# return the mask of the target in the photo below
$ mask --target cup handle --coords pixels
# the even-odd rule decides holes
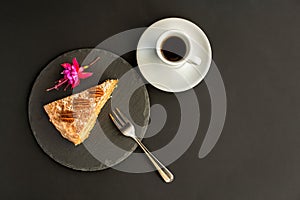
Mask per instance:
[[[202,60],[200,59],[202,58],[195,56],[193,56],[189,58],[187,62],[191,64],[198,65],[200,65]]]

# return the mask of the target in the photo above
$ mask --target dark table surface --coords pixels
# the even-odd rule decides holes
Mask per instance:
[[[159,0],[143,1],[98,1],[94,0],[80,1],[3,1],[0,7],[1,37],[1,128],[2,143],[0,147],[1,162],[0,169],[1,180],[0,199],[157,199],[254,200],[288,200],[300,200],[300,135],[299,131],[300,127],[300,81],[299,55],[300,43],[300,2],[296,0],[247,0],[239,1],[235,0],[163,1]],[[214,59],[222,76],[226,88],[227,100],[227,117],[221,137],[212,152],[203,159],[198,159],[198,153],[209,123],[210,115],[210,100],[207,88],[204,82],[194,88],[198,95],[201,111],[201,119],[199,131],[193,143],[183,155],[169,166],[177,177],[172,184],[166,184],[153,172],[138,174],[123,172],[113,169],[96,172],[80,172],[69,169],[56,163],[43,152],[36,142],[31,131],[27,114],[27,104],[31,88],[39,72],[53,59],[64,52],[83,47],[94,47],[110,36],[129,29],[148,26],[157,20],[172,16],[186,18],[198,24],[207,34],[211,42]],[[154,150],[161,148],[169,142],[174,135],[171,122],[159,134],[144,141],[147,146]],[[163,93],[148,85],[151,103],[158,103],[166,98]],[[125,58],[133,65],[137,64],[133,53]]]

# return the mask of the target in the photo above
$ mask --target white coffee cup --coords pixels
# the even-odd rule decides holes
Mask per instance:
[[[201,63],[201,58],[197,56],[194,52],[195,52],[193,42],[192,40],[187,34],[180,30],[168,30],[161,34],[158,39],[156,43],[156,52],[158,56],[161,60],[162,61],[167,64],[168,67],[174,68],[178,68],[182,66],[184,65],[182,64],[189,63],[195,65],[200,65]],[[177,61],[169,60],[164,54],[163,56],[163,51],[162,51],[164,43],[171,37],[176,37],[180,39],[184,42],[185,46],[185,55],[180,55],[183,57]]]

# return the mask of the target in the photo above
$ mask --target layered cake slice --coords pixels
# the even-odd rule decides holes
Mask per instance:
[[[81,143],[89,136],[90,132],[94,126],[101,109],[110,97],[113,91],[117,84],[118,80],[107,80],[101,84],[88,89],[81,92],[50,103],[44,106],[44,108],[49,117],[50,120],[63,137],[67,139],[77,145]]]

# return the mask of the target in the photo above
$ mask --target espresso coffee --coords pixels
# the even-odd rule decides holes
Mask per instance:
[[[187,49],[185,42],[180,38],[176,36],[170,36],[163,41],[161,47],[161,52],[164,57],[165,58],[170,61],[175,62],[179,61],[185,57]]]

